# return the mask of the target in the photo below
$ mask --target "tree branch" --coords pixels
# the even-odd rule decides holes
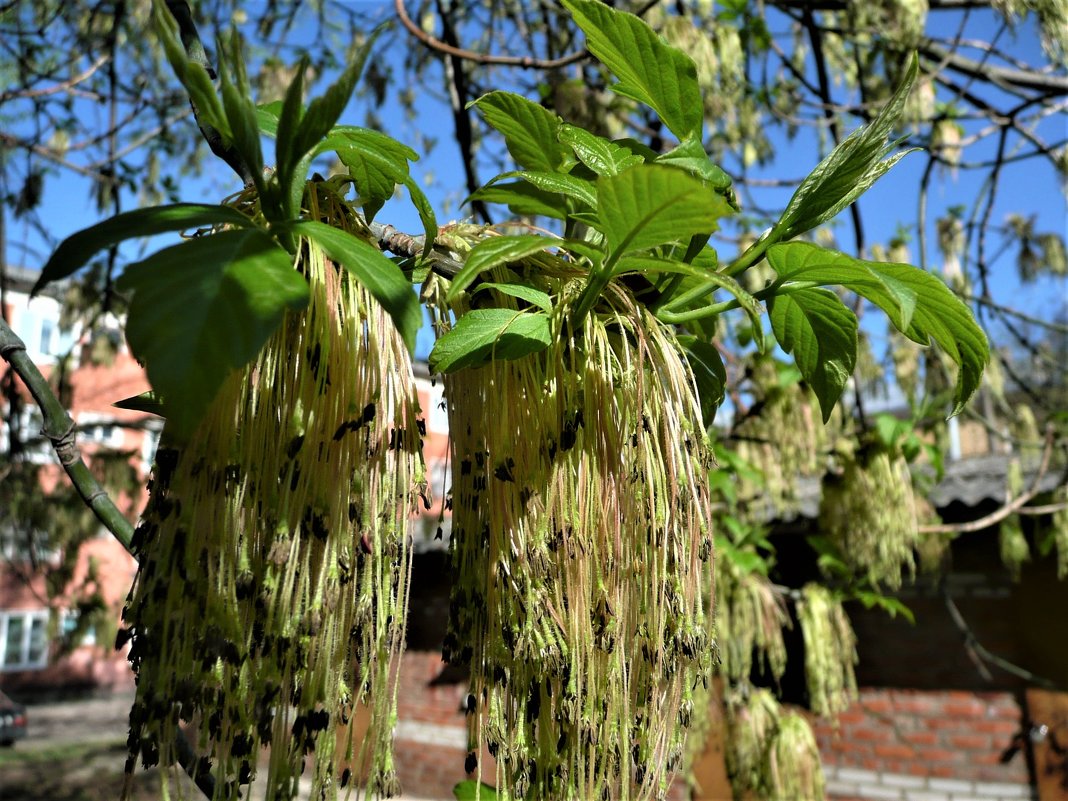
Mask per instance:
[[[1040,465],[1029,489],[993,512],[973,521],[957,524],[920,525],[918,531],[925,534],[949,534],[972,533],[996,524],[1021,509],[1041,491],[1041,482],[1048,471],[1055,441],[1055,428],[1047,427],[1045,444]]]
[[[523,69],[546,70],[559,68],[578,62],[589,56],[588,50],[583,49],[558,58],[544,59],[528,56],[509,56],[485,54],[465,49],[438,39],[422,30],[409,16],[404,0],[395,0],[396,14],[402,25],[408,32],[427,47],[452,57],[485,65],[509,66]]]
[[[44,419],[43,434],[51,442],[60,463],[81,498],[107,530],[130,552],[134,527],[123,515],[85,463],[76,445],[74,422],[56,397],[46,379],[27,354],[25,344],[4,321],[0,319],[0,358],[4,359],[27,387],[41,411]],[[200,769],[200,760],[180,728],[177,737],[179,763],[208,799],[214,797],[215,781],[211,774]]]

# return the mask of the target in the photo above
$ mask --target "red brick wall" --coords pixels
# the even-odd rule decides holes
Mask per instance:
[[[829,766],[894,774],[1022,785],[1028,785],[1030,781],[1026,758],[1022,750],[1003,764],[1000,760],[1021,728],[1024,714],[1016,695],[1006,692],[929,691],[871,689],[861,690],[859,701],[833,721],[818,721],[814,723],[824,763]]]

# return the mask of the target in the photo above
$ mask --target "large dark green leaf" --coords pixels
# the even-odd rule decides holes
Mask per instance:
[[[473,310],[461,317],[453,329],[438,339],[429,357],[429,366],[432,372],[448,373],[467,367],[479,366],[492,359],[505,360],[516,359],[544,349],[551,343],[549,317],[543,313],[531,313],[495,308]]]
[[[791,238],[831,219],[853,202],[906,154],[913,151],[904,151],[886,159],[896,143],[887,144],[888,137],[901,114],[917,75],[918,63],[914,57],[901,84],[884,107],[872,122],[854,132],[844,140],[802,181],[775,227],[783,240]]]
[[[580,127],[565,124],[559,127],[558,139],[571,148],[580,162],[599,176],[613,176],[632,166],[642,163],[644,159],[630,150]]]
[[[170,431],[181,438],[190,434],[229,373],[251,361],[276,329],[287,309],[298,310],[307,305],[308,285],[292,266],[291,257],[266,234],[258,229],[230,230],[191,240],[163,250],[127,268],[118,281],[119,289],[133,292],[127,319],[126,336],[135,355],[144,362],[153,389],[161,395]]]
[[[621,81],[611,88],[618,93],[650,106],[680,141],[692,136],[700,140],[704,110],[694,62],[689,56],[666,42],[638,17],[611,8],[595,0],[562,0],[586,36],[587,48]]]
[[[604,235],[611,251],[617,258],[626,253],[648,249],[658,245],[687,240],[694,234],[709,234],[717,229],[717,220],[732,212],[725,200],[702,182],[680,170],[668,167],[641,164],[612,177],[603,177],[597,180],[599,229]]]
[[[824,422],[828,421],[832,411],[854,369],[856,356],[858,326],[856,316],[829,290],[812,288],[800,290],[775,297],[771,304],[770,316],[773,333],[785,352],[793,354],[796,365],[813,389],[820,404]]]
[[[451,282],[446,297],[450,303],[481,273],[492,268],[516,261],[559,243],[560,241],[537,235],[490,236],[474,246],[466,256],[463,267]]]
[[[422,324],[422,312],[414,290],[398,266],[373,246],[346,232],[316,221],[302,221],[289,224],[286,228],[295,234],[309,238],[321,247],[328,257],[353,275],[390,315],[397,329],[410,351],[414,349],[416,335]]]
[[[32,291],[34,295],[50,282],[67,277],[81,268],[97,253],[129,239],[191,229],[203,226],[226,225],[248,227],[253,225],[252,220],[231,207],[216,205],[184,203],[140,209],[123,213],[71,235],[61,243],[44,267]]]
[[[563,219],[568,215],[565,201],[554,193],[546,192],[524,181],[516,181],[485,186],[473,192],[466,202],[474,200],[507,205],[515,214],[529,216],[542,216]]]
[[[503,91],[493,91],[472,102],[479,110],[486,122],[501,134],[512,157],[521,168],[541,172],[552,172],[557,170],[563,160],[564,150],[557,138],[557,132],[561,122],[558,116],[542,106],[514,93]]]
[[[768,252],[768,261],[780,278],[793,282],[809,282],[822,285],[839,284],[879,306],[902,333],[919,344],[928,345],[933,341],[943,349],[959,367],[954,414],[958,413],[977,388],[989,354],[989,343],[968,308],[940,279],[914,266],[860,260],[804,242],[774,245]]]

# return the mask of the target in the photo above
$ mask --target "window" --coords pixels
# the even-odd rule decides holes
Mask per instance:
[[[47,610],[21,611],[0,612],[0,670],[7,671],[44,668],[47,664],[48,654],[47,626],[49,614]]]
[[[64,639],[70,639],[77,631],[80,615],[78,609],[72,609],[64,612],[61,619],[61,634]],[[96,645],[96,633],[95,626],[89,625],[82,633],[75,645]]]

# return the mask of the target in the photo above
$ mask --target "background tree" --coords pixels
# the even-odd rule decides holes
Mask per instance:
[[[903,251],[914,236],[924,266],[936,238],[944,276],[1012,346],[1001,359],[1010,387],[1030,397],[1032,412],[1013,412],[997,384],[988,391],[1007,414],[987,421],[1005,437],[1010,426],[1031,446],[1053,407],[1039,384],[1045,374],[1059,375],[1048,345],[1063,337],[1064,327],[1049,310],[1018,310],[998,297],[999,258],[1015,250],[1021,280],[1042,281],[1065,272],[1064,240],[1023,209],[1009,219],[994,214],[999,190],[1021,164],[1043,163],[1052,181],[1063,180],[1065,152],[1054,122],[1064,103],[1064,5],[1053,2],[1027,6],[939,3],[929,5],[769,3],[765,6],[635,3],[627,6],[695,58],[705,91],[705,116],[710,125],[704,148],[734,177],[743,214],[719,241],[742,252],[771,221],[798,182],[782,164],[798,162],[790,141],[806,143],[817,153],[837,145],[858,122],[870,120],[900,81],[908,52],[917,48],[924,59],[924,74],[909,102],[907,138],[929,147],[918,182],[918,213],[885,242],[868,242],[864,203],[851,208],[849,228],[815,231],[817,240],[880,259],[905,262]],[[853,644],[840,601],[851,596],[901,611],[881,590],[897,587],[940,535],[924,538],[916,523],[926,516],[906,466],[923,452],[923,442],[911,429],[865,413],[863,388],[893,368],[918,430],[937,426],[947,410],[948,386],[940,356],[918,363],[892,339],[885,353],[860,351],[852,405],[825,430],[811,424],[817,404],[797,372],[753,347],[756,331],[745,322],[708,330],[725,362],[725,392],[733,406],[732,450],[721,449],[724,534],[719,536],[720,635],[729,644],[723,667],[732,697],[734,742],[752,745],[732,754],[739,789],[770,780],[754,768],[786,737],[805,742],[805,728],[749,686],[755,653],[773,677],[784,669],[781,630],[790,603],[805,630],[810,702],[818,712],[833,712],[849,698]],[[582,48],[568,17],[553,4],[437,3],[410,9],[398,1],[394,10],[405,27],[383,38],[386,47],[411,34],[424,44],[404,61],[385,59],[371,73],[376,102],[391,98],[414,112],[424,106],[425,92],[390,92],[391,81],[413,86],[443,85],[474,215],[490,222],[495,200],[511,200],[512,211],[531,216],[531,208],[481,185],[478,175],[500,172],[508,156],[468,102],[501,85],[539,99],[567,120],[612,138],[633,137],[656,154],[674,145],[660,118],[641,104],[607,90],[608,78]],[[829,475],[824,496],[826,538],[817,541],[828,587],[782,588],[769,579],[775,553],[762,534],[760,499],[769,495],[780,510],[796,502],[795,479],[801,474]],[[930,208],[929,187],[974,169],[985,177],[971,207]],[[1047,60],[1026,60],[999,45],[1025,11],[1038,23]],[[257,21],[261,32],[285,31],[300,41],[311,25],[336,21],[327,3],[313,24],[275,4]],[[30,214],[40,178],[25,165],[13,207],[20,214]],[[108,130],[110,198],[123,155],[114,118]],[[114,249],[96,279],[107,309],[118,251]],[[26,165],[57,155],[31,138],[10,143],[26,149]],[[46,97],[74,92],[100,70],[58,82]],[[769,274],[759,267],[746,275],[750,290],[760,290]],[[975,14],[989,39],[976,43],[967,36]],[[126,13],[121,4],[109,17],[113,41]],[[862,492],[874,502],[851,510],[843,501]],[[953,20],[955,35],[938,36],[940,14]],[[205,3],[197,9],[218,19],[229,8]],[[14,101],[42,97],[28,86]],[[1022,352],[1034,365],[1026,370],[1015,357]],[[349,13],[351,32],[365,22]],[[865,328],[868,337],[882,337],[880,327]],[[267,75],[276,61],[261,55]],[[112,99],[115,110],[132,102]],[[859,314],[864,302],[849,296]]]

